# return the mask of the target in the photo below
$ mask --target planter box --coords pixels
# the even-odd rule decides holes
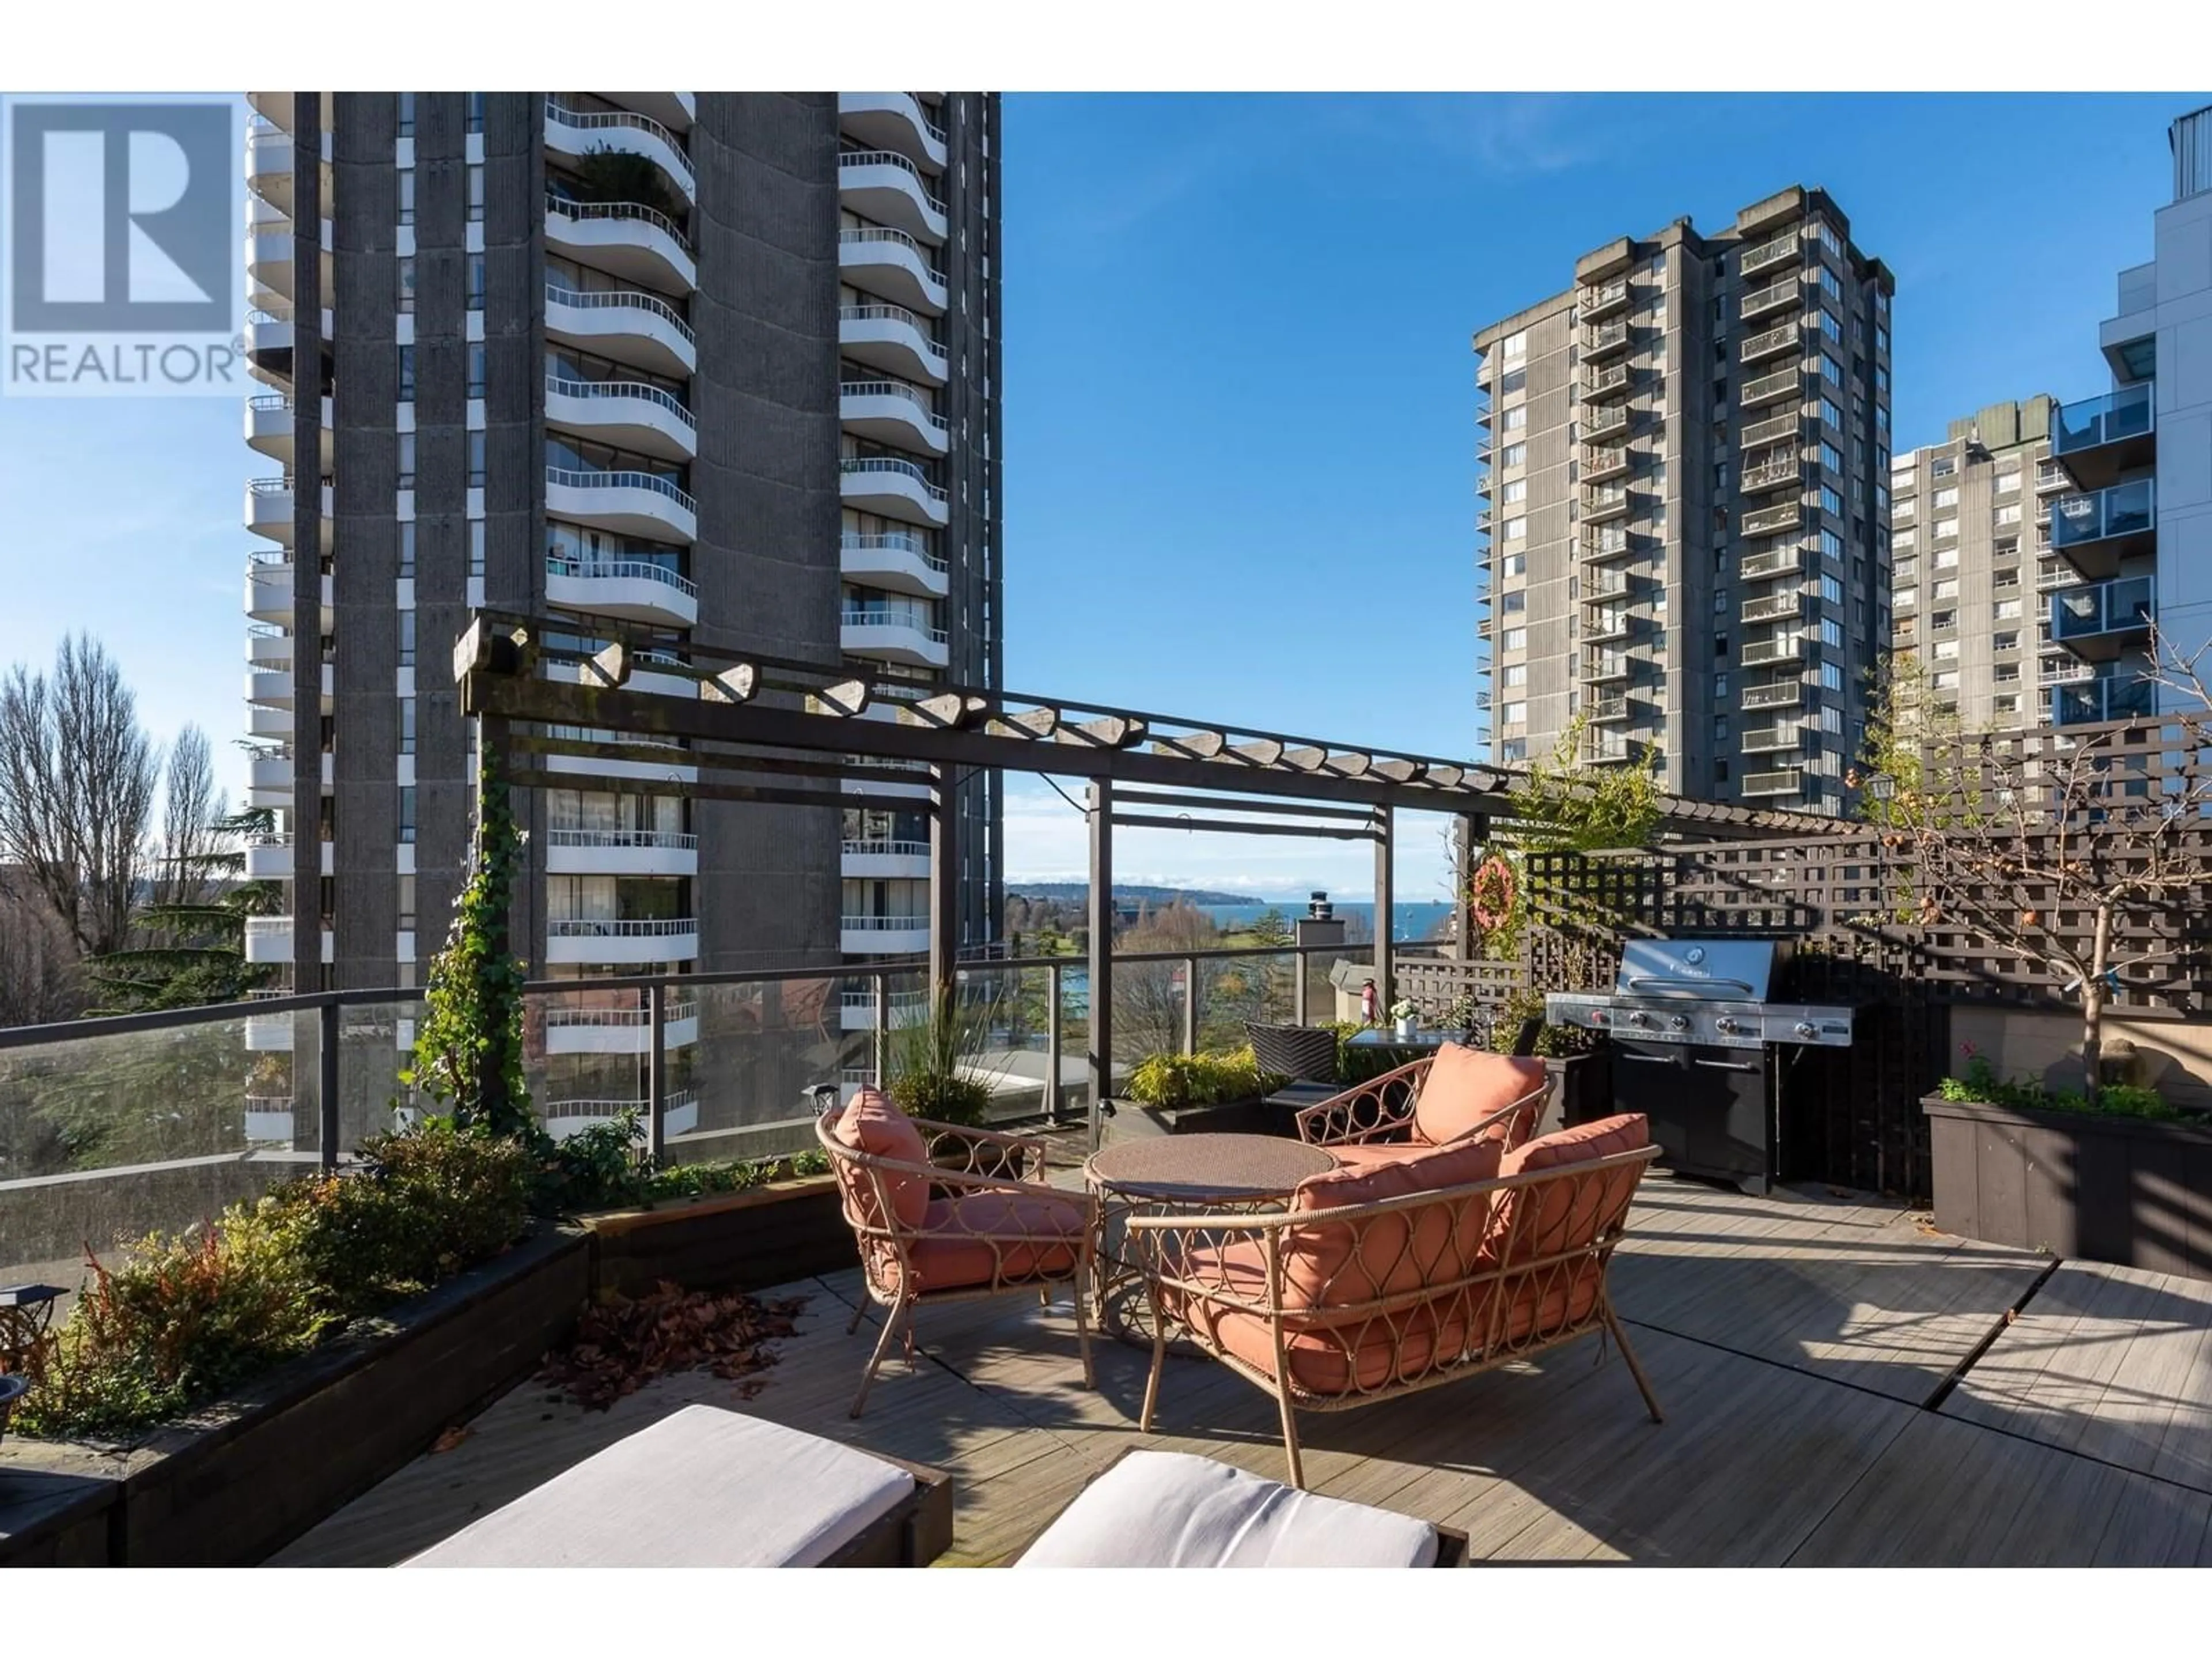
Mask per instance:
[[[566,1230],[540,1232],[500,1257],[380,1316],[370,1333],[342,1340],[270,1373],[185,1423],[161,1429],[137,1448],[116,1452],[9,1438],[0,1452],[0,1563],[88,1559],[94,1511],[104,1511],[102,1563],[125,1565],[238,1565],[256,1564],[423,1452],[444,1429],[470,1415],[536,1369],[546,1351],[567,1339],[590,1292],[590,1249],[583,1235]]]
[[[800,1177],[743,1192],[668,1202],[642,1210],[606,1212],[582,1218],[592,1243],[593,1286],[634,1296],[649,1291],[664,1279],[691,1289],[749,1291],[853,1267],[858,1260],[854,1234],[842,1218],[835,1176],[826,1174]]]
[[[1296,1133],[1292,1113],[1262,1098],[1179,1108],[1153,1107],[1123,1097],[1109,1097],[1114,1115],[1103,1118],[1102,1144],[1167,1134],[1213,1133],[1287,1135]]]
[[[2182,1275],[2212,1279],[2212,1125],[2008,1108],[1929,1097],[1921,1103],[1930,1125],[1936,1224],[1943,1231],[1990,1243]]]

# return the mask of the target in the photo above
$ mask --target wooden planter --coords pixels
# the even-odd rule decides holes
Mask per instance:
[[[568,1338],[589,1292],[590,1254],[584,1237],[567,1229],[542,1231],[504,1255],[379,1316],[371,1328],[268,1373],[183,1423],[156,1430],[141,1444],[118,1451],[10,1437],[0,1455],[0,1565],[242,1565],[258,1563],[427,1449],[441,1431],[470,1415],[536,1369],[546,1352]]]
[[[1257,1097],[1244,1100],[1188,1107],[1155,1107],[1123,1097],[1109,1097],[1115,1112],[1103,1121],[1102,1139],[1104,1143],[1161,1135],[1205,1133],[1286,1134],[1295,1132],[1289,1115]]]
[[[647,1208],[602,1213],[581,1219],[592,1240],[593,1286],[633,1296],[647,1293],[665,1279],[694,1290],[752,1290],[854,1267],[858,1260],[853,1232],[842,1218],[835,1176],[826,1174],[798,1177],[740,1192],[665,1202]]]
[[[1930,1096],[1920,1103],[1930,1125],[1936,1224],[1942,1231],[1995,1243],[2199,1278],[2212,1278],[2212,1125],[2201,1121],[2159,1121],[1954,1102]]]

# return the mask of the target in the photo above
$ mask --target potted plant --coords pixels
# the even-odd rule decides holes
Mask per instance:
[[[891,1030],[884,1089],[899,1108],[911,1117],[971,1127],[984,1127],[1005,1066],[990,1064],[997,1001],[946,988],[933,998],[926,1018]],[[1020,1175],[1011,1151],[989,1168],[971,1168],[976,1154],[971,1143],[961,1142],[938,1155],[946,1165],[990,1176]]]
[[[1591,1121],[1612,1113],[1610,1055],[1598,1034],[1574,1026],[1553,1024],[1546,1019],[1543,996],[1534,991],[1521,991],[1505,1000],[1492,1029],[1492,1048],[1498,1053],[1513,1053],[1523,1026],[1532,1019],[1539,1023],[1532,1054],[1544,1060],[1552,1086],[1551,1104],[1540,1132]]]
[[[1121,1134],[1200,1132],[1264,1133],[1279,1131],[1285,1126],[1266,1111],[1266,1097],[1282,1087],[1286,1079],[1261,1070],[1251,1046],[1193,1054],[1164,1053],[1149,1055],[1129,1072],[1123,1097],[1112,1103],[1118,1132]]]
[[[1936,1225],[1944,1231],[1990,1243],[2200,1278],[2212,1278],[2212,1234],[2201,1219],[2212,1214],[2212,1117],[2174,1104],[2140,1085],[2105,1083],[2094,1100],[2082,1090],[2001,1076],[1994,1064],[1967,1044],[1958,1074],[1945,1078],[1921,1103],[1929,1122]]]
[[[1389,1011],[1395,1024],[1396,1036],[1401,1039],[1412,1039],[1416,1034],[1418,1024],[1418,1007],[1410,999],[1401,997],[1392,1004]]]

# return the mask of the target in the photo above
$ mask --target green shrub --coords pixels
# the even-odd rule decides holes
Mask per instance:
[[[1383,1048],[1352,1046],[1350,1039],[1368,1028],[1356,1021],[1329,1022],[1328,1027],[1336,1035],[1336,1081],[1347,1087],[1362,1084],[1395,1068],[1402,1061],[1402,1054]]]
[[[1491,1030],[1491,1048],[1497,1053],[1511,1054],[1523,1022],[1533,1018],[1542,1022],[1533,1053],[1541,1058],[1562,1058],[1590,1052],[1596,1047],[1596,1034],[1575,1026],[1552,1024],[1547,1020],[1543,994],[1525,989],[1514,994],[1500,1006]]]
[[[2081,1090],[2052,1090],[2036,1081],[2002,1079],[1987,1057],[1970,1054],[1963,1076],[1944,1078],[1937,1085],[1938,1095],[1948,1101],[1998,1104],[2010,1109],[2081,1112],[2153,1119],[2174,1119],[2183,1115],[2153,1090],[2136,1085],[2108,1085],[2093,1104]]]
[[[634,1108],[595,1123],[544,1148],[530,1200],[532,1211],[544,1215],[572,1215],[633,1206],[647,1200],[647,1171],[640,1151],[641,1115]]]
[[[1284,1078],[1261,1071],[1252,1048],[1249,1045],[1236,1049],[1208,1051],[1189,1055],[1164,1054],[1149,1056],[1131,1072],[1125,1085],[1127,1097],[1145,1105],[1170,1109],[1203,1106],[1257,1098],[1283,1086]]]
[[[811,1149],[784,1158],[745,1162],[723,1161],[671,1166],[653,1172],[645,1181],[647,1200],[696,1197],[744,1190],[781,1180],[828,1172],[829,1164],[825,1153]]]

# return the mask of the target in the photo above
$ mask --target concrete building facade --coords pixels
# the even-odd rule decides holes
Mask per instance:
[[[1488,603],[1481,672],[1493,758],[1547,755],[1578,716],[1585,724],[1583,760],[1613,764],[1658,750],[1665,787],[1686,794],[1841,813],[1844,774],[1862,738],[1871,666],[1887,634],[1891,273],[1851,242],[1848,221],[1824,191],[1795,185],[1741,210],[1729,229],[1707,238],[1681,219],[1651,237],[1619,239],[1578,258],[1568,289],[1475,333],[1480,416],[1478,532]]]
[[[247,569],[252,802],[277,814],[277,833],[251,852],[250,874],[290,883],[290,915],[255,925],[248,954],[289,968],[294,989],[414,985],[445,935],[465,861],[476,767],[448,667],[451,644],[477,604],[568,616],[581,643],[607,618],[650,629],[672,662],[703,646],[989,688],[1000,676],[998,102],[994,94],[250,94],[247,358],[266,390],[246,410],[247,443],[283,470],[249,486],[246,526],[270,544]],[[663,763],[552,754],[574,786],[530,791],[517,940],[535,975],[727,970],[918,952],[929,946],[927,816],[848,812],[828,782],[819,808],[684,799],[695,769],[674,747]],[[544,1093],[580,1122],[641,1097],[646,1036],[591,1013],[545,1036]],[[997,781],[962,783],[960,949],[990,942],[1002,904]],[[696,694],[647,665],[633,687]],[[607,734],[548,732],[578,744]]]

